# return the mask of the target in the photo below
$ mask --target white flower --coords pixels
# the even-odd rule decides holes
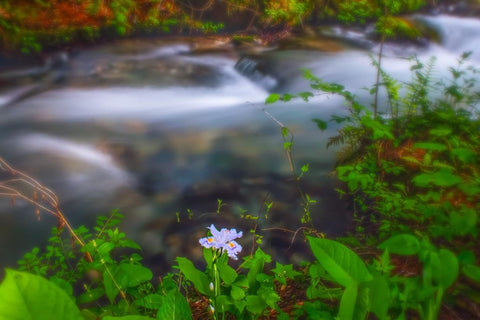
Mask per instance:
[[[227,252],[228,256],[236,260],[237,258],[237,254],[241,252],[242,246],[233,240],[243,236],[243,232],[237,232],[236,229],[230,229],[222,228],[219,232],[213,224],[208,228],[213,236],[202,238],[198,241],[203,247],[208,248],[220,249]]]

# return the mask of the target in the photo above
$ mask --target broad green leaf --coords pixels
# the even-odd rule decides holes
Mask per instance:
[[[121,316],[117,317],[111,316],[106,316],[101,319],[103,320],[154,320],[154,318],[146,317],[148,316],[132,315],[129,315],[125,316]],[[165,319],[167,319],[166,317]]]
[[[450,134],[452,130],[449,128],[435,128],[430,130],[430,134],[433,136],[438,136],[436,137],[445,136],[451,135]]]
[[[189,259],[182,257],[177,257],[177,262],[180,270],[185,276],[187,280],[191,281],[199,292],[208,296],[211,293],[209,287],[210,282],[207,276],[202,272],[195,268],[193,264]]]
[[[211,270],[212,268],[213,258],[213,254],[214,250],[211,248],[203,248],[203,253],[204,259],[207,264],[207,270]]]
[[[116,283],[116,281],[113,276],[113,274],[109,268],[110,272],[106,270],[103,273],[103,281],[105,290],[105,294],[106,294],[111,304],[113,304],[121,288],[118,287],[118,283]]]
[[[236,280],[236,281],[232,284],[241,288],[248,289],[249,287],[249,283],[247,277],[244,275],[239,275]]]
[[[231,285],[236,279],[238,275],[236,271],[231,267],[228,264],[228,258],[222,263],[217,263],[217,266],[219,274],[221,278],[225,283],[227,285]]]
[[[109,258],[110,251],[114,249],[115,245],[113,243],[109,242],[105,242],[98,247],[98,253],[100,257],[104,259]]]
[[[461,161],[465,163],[470,163],[474,162],[477,158],[477,153],[474,151],[470,149],[466,148],[455,148],[451,150],[451,153],[455,156]]]
[[[459,267],[458,260],[455,254],[453,254],[450,250],[444,249],[440,249],[438,253],[439,261],[440,262],[439,269],[434,272],[434,277],[439,284],[443,289],[447,289],[454,283],[458,276],[459,272]]]
[[[280,95],[276,93],[274,93],[270,94],[267,98],[266,97],[265,104],[271,104],[276,102],[280,99]]]
[[[362,260],[351,250],[338,242],[332,240],[308,237],[309,242],[313,253],[318,261],[323,267],[332,277],[337,282],[344,287],[348,287],[362,282],[371,280],[372,277]]]
[[[426,187],[432,184],[436,186],[443,187],[448,187],[453,186],[461,182],[462,182],[462,178],[454,174],[448,169],[440,169],[439,171],[431,173],[425,173],[417,175],[413,179],[414,184],[420,187]]]
[[[437,143],[431,142],[422,142],[424,143],[418,142],[420,143],[415,143],[413,146],[413,148],[424,149],[430,151],[443,151],[447,149],[447,146],[444,144]]]
[[[162,320],[188,320],[192,319],[191,311],[188,303],[186,299],[180,292],[176,290],[172,290],[164,297],[163,302],[160,308],[157,313],[157,319]]]
[[[368,288],[370,311],[374,313],[380,319],[388,319],[387,315],[389,307],[391,301],[390,290],[387,281],[384,276],[376,275],[372,281],[366,283],[364,287]]]
[[[462,267],[462,273],[469,278],[479,283],[480,283],[480,267],[477,266],[472,264],[467,264]]]
[[[419,252],[420,248],[420,244],[417,238],[412,235],[406,234],[400,234],[391,237],[382,243],[378,247],[381,249],[388,250],[390,253],[402,255],[413,255]]]
[[[54,276],[50,278],[49,281],[55,284],[66,292],[69,296],[73,298],[73,288],[71,284],[65,280],[59,277],[55,276]]]
[[[366,316],[369,311],[370,303],[371,303],[370,298],[370,289],[361,285],[358,288],[358,289],[354,312],[353,319],[363,320],[367,317]]]
[[[449,214],[449,222],[452,229],[457,235],[465,235],[469,233],[474,232],[477,228],[477,219],[478,219],[476,211],[472,209],[466,209],[459,211],[451,211]]]
[[[239,287],[235,285],[233,285],[230,293],[231,297],[235,300],[242,300],[245,296],[245,289]]]
[[[135,242],[131,240],[127,239],[121,241],[121,245],[122,247],[126,247],[139,250],[142,250],[140,246]]]
[[[357,283],[346,287],[340,303],[339,309],[338,318],[344,320],[354,320],[355,306],[357,301],[358,287]]]
[[[6,276],[0,286],[0,319],[11,320],[50,320],[54,319],[71,320],[79,320],[83,319],[78,308],[67,294],[60,288],[42,277],[24,272],[6,269]]]
[[[256,295],[250,295],[246,297],[247,306],[246,304],[246,306],[247,310],[254,314],[259,314],[263,312],[267,306],[263,299]]]
[[[122,263],[114,269],[114,275],[118,282],[122,288],[134,287],[140,284],[152,280],[153,275],[151,270],[140,265],[130,264],[126,263]]]
[[[112,266],[108,268],[110,269],[104,271],[103,276],[104,282],[105,292],[111,303],[113,303],[119,292],[119,288],[121,290],[131,287],[135,287],[144,282],[150,281],[153,275],[150,269],[144,267],[140,265],[129,264],[127,263],[123,263],[117,266]]]

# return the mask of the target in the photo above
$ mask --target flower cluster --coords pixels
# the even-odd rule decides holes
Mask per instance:
[[[222,228],[219,232],[213,224],[206,229],[210,229],[211,236],[199,239],[199,241],[202,246],[206,248],[210,248],[219,249],[228,253],[228,256],[236,260],[237,260],[237,254],[242,250],[242,246],[233,240],[242,237],[243,233],[241,231],[237,233],[236,229],[230,229]]]

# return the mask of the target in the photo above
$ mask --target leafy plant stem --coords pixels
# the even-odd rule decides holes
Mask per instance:
[[[102,259],[101,257],[100,262],[105,269],[105,271],[112,281],[112,282],[116,288],[119,292],[122,298],[126,303],[127,306],[129,306],[129,302],[125,293],[122,289],[120,285],[119,285],[111,271],[108,267],[103,258]],[[93,246],[95,249],[98,255],[99,253],[96,242],[97,241],[93,240]]]
[[[381,67],[382,58],[383,54],[383,49],[385,40],[385,36],[383,33],[381,36],[380,46],[378,54],[378,63],[376,73],[375,91],[373,108],[374,116],[375,117],[377,116],[378,104],[378,96],[380,83]]]

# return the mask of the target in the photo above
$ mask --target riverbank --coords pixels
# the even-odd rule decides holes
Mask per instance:
[[[352,7],[341,1],[334,4],[323,4],[312,1],[299,2],[292,0],[279,2],[273,1],[250,2],[246,1],[231,2],[217,1],[209,1],[197,2],[196,7],[175,1],[122,0],[100,1],[58,1],[36,1],[34,5],[29,1],[6,1],[0,5],[0,40],[2,60],[19,54],[38,57],[51,51],[66,50],[81,45],[96,44],[121,38],[179,36],[217,35],[224,36],[236,41],[254,41],[270,45],[294,33],[308,31],[320,26],[343,23],[364,23],[378,19],[375,6],[366,1],[365,8]],[[463,1],[453,1],[421,1],[413,5],[403,4],[394,8],[386,8],[388,15],[397,16],[411,12],[447,13],[468,16],[479,12],[480,4],[477,0]],[[359,14],[359,10],[363,10],[363,16],[359,19],[351,17]]]

